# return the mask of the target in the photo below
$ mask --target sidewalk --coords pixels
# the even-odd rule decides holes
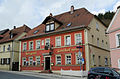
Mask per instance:
[[[2,72],[6,72],[20,75],[32,76],[37,77],[42,77],[48,79],[88,79],[85,77],[80,77],[70,76],[57,74],[51,73],[42,73],[34,72],[30,72],[20,71],[22,72],[16,71],[4,71],[0,70]]]

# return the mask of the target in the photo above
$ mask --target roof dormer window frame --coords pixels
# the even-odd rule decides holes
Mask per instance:
[[[50,24],[46,24],[45,30],[46,32],[50,32],[55,30],[55,23],[48,23]],[[52,27],[52,25],[53,25],[53,26]]]

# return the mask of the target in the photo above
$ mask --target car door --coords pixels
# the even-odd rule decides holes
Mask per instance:
[[[103,78],[104,68],[97,68],[96,70],[96,74],[95,72],[96,76],[95,79],[105,79]]]
[[[113,73],[111,69],[109,68],[104,68],[104,77],[103,75],[104,79],[116,79],[116,78]]]

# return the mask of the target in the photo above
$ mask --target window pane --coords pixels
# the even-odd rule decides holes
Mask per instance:
[[[46,39],[46,45],[50,46],[50,39]]]
[[[24,43],[23,48],[24,51],[27,50],[27,43]]]
[[[76,34],[76,44],[78,44],[82,43],[82,39],[81,34]]]
[[[70,41],[71,42],[70,36],[66,36],[66,45],[70,45]]]
[[[46,25],[46,31],[49,31],[49,25]]]
[[[54,24],[50,24],[51,28],[50,30],[54,30]]]
[[[37,41],[37,49],[40,49],[40,41]]]
[[[56,64],[61,64],[61,56],[57,56],[57,59]]]
[[[33,50],[33,42],[30,42],[30,50]]]
[[[71,56],[66,56],[66,64],[71,64]]]
[[[61,38],[60,37],[56,37],[56,46],[61,46]]]

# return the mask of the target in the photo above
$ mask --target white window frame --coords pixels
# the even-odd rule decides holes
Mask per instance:
[[[119,47],[120,46],[119,43],[118,36],[120,33],[116,33],[115,35],[116,41],[116,47]]]
[[[120,59],[118,59],[118,67],[120,70]]]
[[[66,65],[71,65],[72,63],[72,55],[70,54],[66,54],[65,57],[65,63]],[[67,60],[70,60],[66,58],[68,57],[66,56],[71,56],[71,59],[70,64],[69,64]]]
[[[65,46],[70,46],[71,44],[71,35],[66,35],[65,34],[64,39]],[[67,45],[66,41],[66,37],[69,36],[70,36],[70,45]]]
[[[39,49],[41,48],[41,40],[36,40],[36,49]],[[40,42],[40,47],[38,48],[38,42]]]
[[[50,38],[46,38],[45,40],[45,46],[47,41],[46,40],[49,39],[49,47],[50,45]]]
[[[27,65],[26,58],[27,57],[22,57],[22,66],[25,66],[24,62],[26,62]],[[25,59],[25,60],[24,61],[24,59]]]
[[[37,59],[38,60],[37,58],[42,58],[40,56],[36,56],[36,65],[39,65],[40,65],[41,61],[40,63],[41,59],[39,60],[39,64],[38,63]]]
[[[27,43],[28,42],[23,42],[23,51],[26,51],[27,49]],[[26,49],[25,47],[24,43],[25,44],[26,43]]]
[[[57,57],[61,56],[60,57],[62,56],[60,55],[56,55],[56,61],[56,65],[61,65],[62,63],[62,57],[60,61],[61,64],[58,64],[58,60]]]
[[[33,65],[33,57],[29,57],[29,63],[30,66]],[[31,62],[30,58],[32,58],[32,65],[30,62]]]
[[[31,50],[35,49],[34,48],[34,42],[32,41],[31,40],[29,43],[29,50]],[[33,44],[32,49],[31,48],[31,44],[30,43],[32,42]]]
[[[44,41],[43,39],[41,45],[44,45]]]
[[[75,33],[75,45],[79,45],[77,43],[77,36],[76,35],[80,34],[81,37],[80,38],[81,40],[80,41],[82,44],[82,33]]]
[[[61,46],[61,36],[57,36],[56,38],[55,36],[55,45],[58,46],[56,47]],[[58,45],[58,41],[57,38],[60,38],[60,45]]]

